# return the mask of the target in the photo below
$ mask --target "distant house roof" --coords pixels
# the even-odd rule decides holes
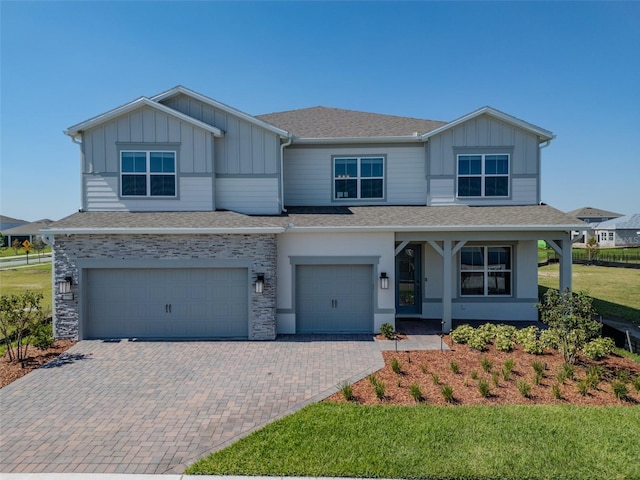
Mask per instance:
[[[12,228],[3,231],[3,234],[9,236],[21,236],[38,235],[41,229],[46,227],[55,222],[49,219],[43,219],[34,222],[28,223]]]
[[[136,233],[144,234],[229,233],[283,233],[288,230],[313,231],[349,231],[353,230],[398,231],[477,231],[520,230],[563,231],[580,228],[584,224],[574,218],[547,205],[484,207],[456,206],[440,206],[436,207],[420,206],[338,207],[290,207],[287,214],[274,216],[253,216],[224,211],[208,212],[80,212],[56,222],[40,233],[44,234],[103,234]]]
[[[621,217],[624,215],[617,213],[603,210],[591,207],[584,207],[566,213],[569,215],[571,215],[577,218],[608,218],[606,219],[613,218]]]
[[[14,227],[28,223],[27,221],[6,216],[0,214],[0,230],[3,232]]]
[[[598,224],[597,227],[598,230],[640,230],[640,213],[637,213],[605,221]]]
[[[321,106],[273,113],[255,116],[259,119],[268,122],[301,138],[326,138],[393,137],[398,136],[415,137],[447,124],[446,122],[372,113]]]

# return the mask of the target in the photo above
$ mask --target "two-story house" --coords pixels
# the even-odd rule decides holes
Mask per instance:
[[[537,320],[537,240],[545,240],[562,256],[560,288],[571,288],[571,231],[581,227],[580,221],[540,202],[541,150],[555,137],[551,132],[486,106],[449,123],[321,107],[252,116],[181,86],[152,97],[143,97],[78,124],[65,131],[81,148],[82,210],[43,230],[54,246],[54,323],[57,338],[220,338],[274,339],[277,334],[374,332],[401,317],[442,319],[447,331],[455,320]]]

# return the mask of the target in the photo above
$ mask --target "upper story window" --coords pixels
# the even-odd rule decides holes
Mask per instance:
[[[509,196],[509,162],[510,158],[509,154],[461,154],[457,156],[458,178],[458,197],[505,197]]]
[[[461,296],[490,296],[499,295],[506,296],[511,295],[512,253],[512,248],[508,246],[471,246],[462,248],[460,254],[460,276],[461,280],[460,291]]]
[[[334,183],[334,199],[340,200],[345,199],[380,199],[384,198],[384,157],[359,157],[341,158],[333,159]]]
[[[171,151],[121,151],[121,196],[156,197],[176,197],[176,153]]]

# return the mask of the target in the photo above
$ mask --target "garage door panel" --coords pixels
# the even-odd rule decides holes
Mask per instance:
[[[179,338],[248,337],[248,279],[247,270],[243,268],[224,269],[96,269],[87,271],[87,295],[84,338],[116,338],[120,337]]]
[[[373,302],[372,269],[371,265],[301,265],[296,268],[296,316],[297,322],[296,331],[300,333],[369,333],[373,331]]]

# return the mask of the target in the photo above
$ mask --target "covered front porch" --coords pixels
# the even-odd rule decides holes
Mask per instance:
[[[396,232],[395,237],[395,274],[396,318],[398,322],[408,318],[431,319],[436,321],[436,331],[449,332],[457,322],[481,321],[504,321],[537,322],[537,312],[534,305],[538,302],[537,273],[537,241],[544,240],[555,250],[560,260],[560,290],[571,289],[571,240],[569,231],[545,230],[500,229],[476,231],[462,229],[439,232]]]

